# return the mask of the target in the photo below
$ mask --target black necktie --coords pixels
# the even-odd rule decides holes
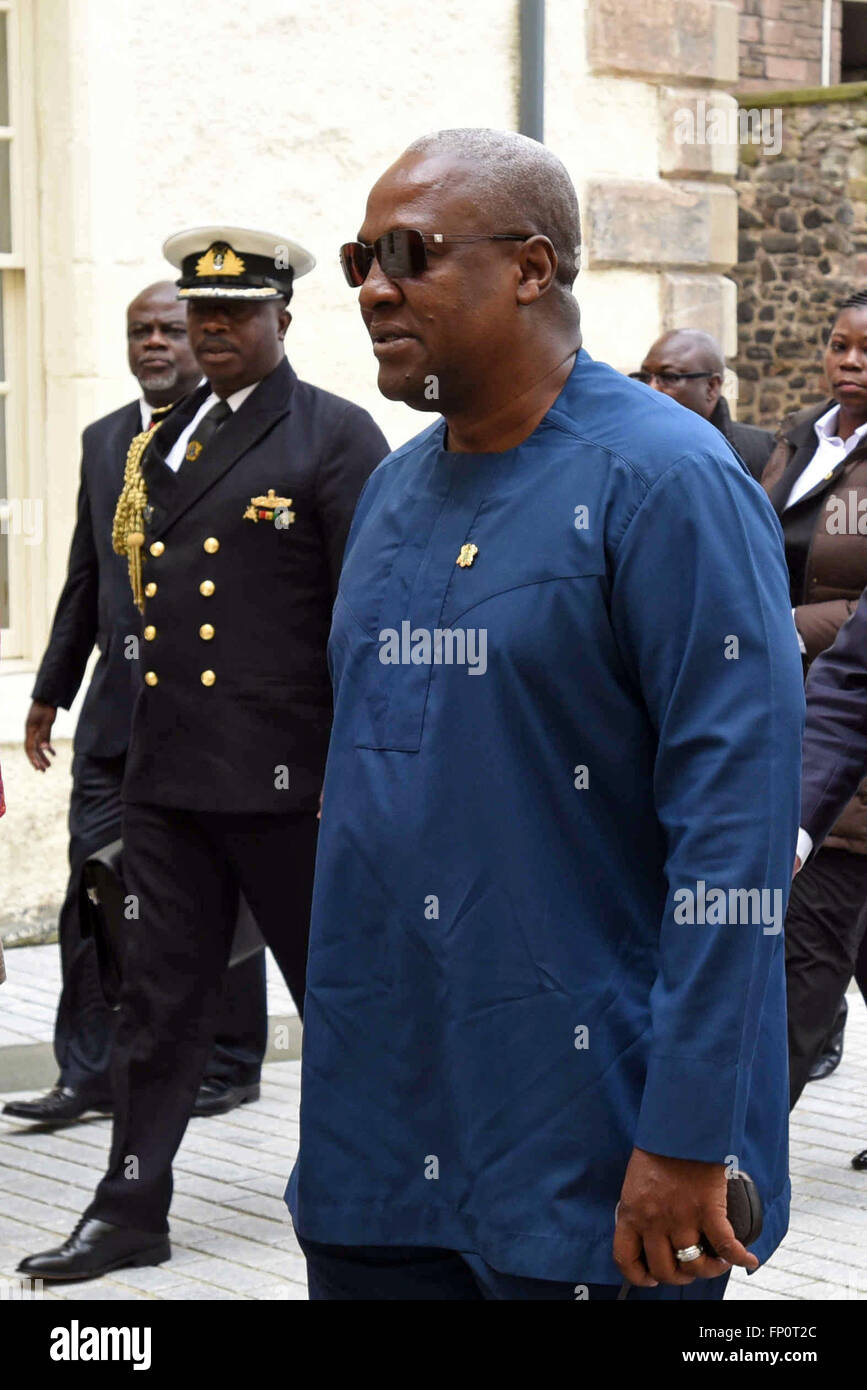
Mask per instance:
[[[221,425],[232,413],[231,408],[226,401],[220,400],[200,419],[188,442],[184,457],[185,462],[196,463],[200,461],[203,454],[211,440]]]

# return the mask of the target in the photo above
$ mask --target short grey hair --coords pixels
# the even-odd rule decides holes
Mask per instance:
[[[574,185],[562,161],[541,143],[517,133],[487,128],[455,128],[436,132],[420,137],[407,148],[406,154],[448,154],[473,167],[473,187],[479,202],[491,219],[491,229],[500,232],[526,232],[548,236],[558,257],[556,281],[569,291],[580,269],[581,230],[579,207]]]

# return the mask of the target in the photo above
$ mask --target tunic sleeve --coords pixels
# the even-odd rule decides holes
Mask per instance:
[[[622,653],[639,687],[657,736],[653,796],[666,841],[667,896],[659,930],[659,969],[651,994],[652,1046],[634,1144],[650,1152],[718,1163],[741,1153],[751,1074],[762,1010],[775,1009],[781,1017],[765,1021],[786,1047],[782,931],[798,828],[800,748],[804,707],[800,658],[792,618],[780,527],[766,498],[741,471],[709,449],[678,459],[649,491],[634,515],[616,552],[611,615]]]

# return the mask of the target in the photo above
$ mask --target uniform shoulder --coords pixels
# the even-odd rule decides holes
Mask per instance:
[[[298,378],[294,389],[299,392],[311,411],[321,418],[335,424],[354,422],[358,424],[364,422],[376,426],[372,415],[363,407],[335,393]]]
[[[134,400],[101,417],[87,425],[82,432],[82,439],[86,442],[94,441],[111,432],[122,424],[132,421],[140,421],[140,404],[138,400]]]
[[[629,378],[604,363],[582,356],[566,387],[547,418],[549,423],[586,444],[606,452],[613,466],[627,469],[649,489],[680,460],[691,457],[712,467],[716,464],[744,471],[731,446],[715,426],[662,393]]]

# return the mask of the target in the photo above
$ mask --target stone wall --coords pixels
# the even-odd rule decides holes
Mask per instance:
[[[818,86],[821,81],[823,0],[740,0],[740,83],[754,89],[800,86]],[[840,82],[842,10],[841,0],[834,0],[831,25],[831,83]]]
[[[585,263],[590,274],[577,282],[590,352],[605,357],[605,344],[591,330],[607,315],[622,344],[606,358],[619,368],[634,370],[652,340],[639,325],[632,305],[628,310],[629,334],[612,315],[621,284],[644,288],[656,304],[657,331],[678,327],[700,327],[716,336],[728,357],[737,351],[734,284],[725,276],[736,255],[736,198],[729,183],[736,170],[736,142],[704,139],[707,110],[726,112],[735,103],[725,90],[737,85],[737,9],[721,0],[647,0],[627,11],[621,0],[587,0],[587,54],[589,73],[581,97],[593,124],[576,123],[579,133],[594,126],[601,131],[603,146],[598,152],[585,140],[588,157],[600,161],[598,171],[590,168],[579,189],[585,220]],[[617,77],[616,98],[601,120],[595,92]],[[681,138],[684,119],[693,129],[692,138]]]
[[[783,132],[781,153],[771,159],[764,155],[760,146],[743,146],[736,185],[739,201],[739,263],[733,274],[739,288],[739,414],[745,421],[772,428],[791,411],[821,399],[826,392],[821,366],[824,338],[838,302],[867,281],[867,83],[825,90],[822,102],[801,102],[792,92],[766,96],[770,107],[780,104]]]

